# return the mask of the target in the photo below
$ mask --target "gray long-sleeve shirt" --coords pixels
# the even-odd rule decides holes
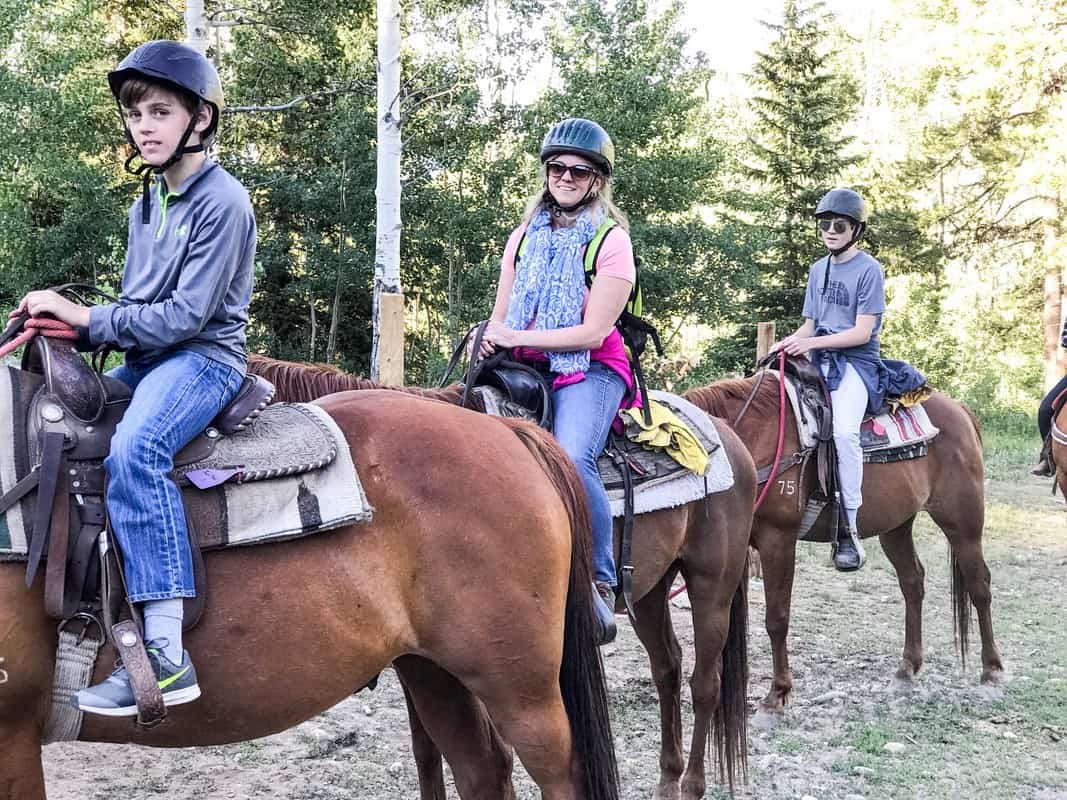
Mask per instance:
[[[176,348],[192,350],[244,372],[247,361],[245,330],[251,294],[257,228],[246,189],[217,163],[210,161],[170,193],[160,176],[152,195],[150,224],[141,223],[142,197],[135,201],[129,212],[129,241],[119,304],[95,306],[90,310],[89,340],[93,345],[112,344],[127,351],[127,362],[144,367]]]

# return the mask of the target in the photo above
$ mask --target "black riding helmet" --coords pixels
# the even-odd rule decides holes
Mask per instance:
[[[868,207],[862,196],[853,190],[846,188],[834,188],[825,194],[818,203],[814,216],[817,220],[834,217],[844,217],[854,223],[854,234],[844,246],[831,250],[828,256],[824,276],[823,292],[825,292],[829,281],[831,258],[840,255],[845,252],[861,239],[865,231],[868,218]]]
[[[213,139],[224,104],[222,87],[217,71],[205,55],[188,46],[171,40],[156,40],[142,44],[129,54],[107,77],[110,89],[120,107],[125,136],[135,151],[126,162],[125,167],[130,174],[144,175],[144,200],[142,208],[142,221],[148,224],[150,211],[148,185],[150,172],[162,173],[180,160],[185,154],[203,151]],[[140,154],[125,120],[119,99],[123,84],[133,78],[141,78],[153,83],[157,83],[178,92],[192,95],[213,109],[212,120],[201,136],[201,144],[185,146],[195,126],[196,114],[191,120],[175,151],[164,164],[154,167],[144,164],[136,169],[132,168],[132,161]]]
[[[614,169],[615,151],[614,145],[609,135],[598,123],[582,118],[568,118],[553,126],[543,140],[540,152],[540,160],[543,165],[554,156],[568,153],[584,157],[599,170],[604,178],[610,177]],[[545,195],[545,202],[559,211],[567,212],[574,211],[595,199],[591,196],[592,182],[589,191],[579,203],[566,208],[559,206],[549,192],[546,184]]]

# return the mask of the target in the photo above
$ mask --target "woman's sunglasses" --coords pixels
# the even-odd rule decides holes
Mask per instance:
[[[818,225],[819,229],[824,232],[830,232],[832,228],[834,234],[843,234],[849,230],[850,224],[844,219],[834,218],[836,219],[818,219]]]
[[[548,161],[545,166],[548,177],[555,179],[559,179],[569,172],[572,178],[576,182],[583,183],[588,182],[599,175],[598,171],[591,167],[579,164],[573,165],[568,165],[558,161]]]

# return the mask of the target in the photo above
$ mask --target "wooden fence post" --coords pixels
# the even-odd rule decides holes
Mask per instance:
[[[759,322],[757,326],[756,355],[757,362],[769,353],[771,347],[776,340],[776,326],[775,322]]]

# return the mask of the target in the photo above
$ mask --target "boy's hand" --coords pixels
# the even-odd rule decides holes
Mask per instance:
[[[9,320],[25,312],[36,318],[43,314],[48,314],[61,321],[75,327],[88,327],[90,320],[90,308],[75,303],[50,290],[41,290],[28,293],[20,302],[17,308],[9,314]]]

